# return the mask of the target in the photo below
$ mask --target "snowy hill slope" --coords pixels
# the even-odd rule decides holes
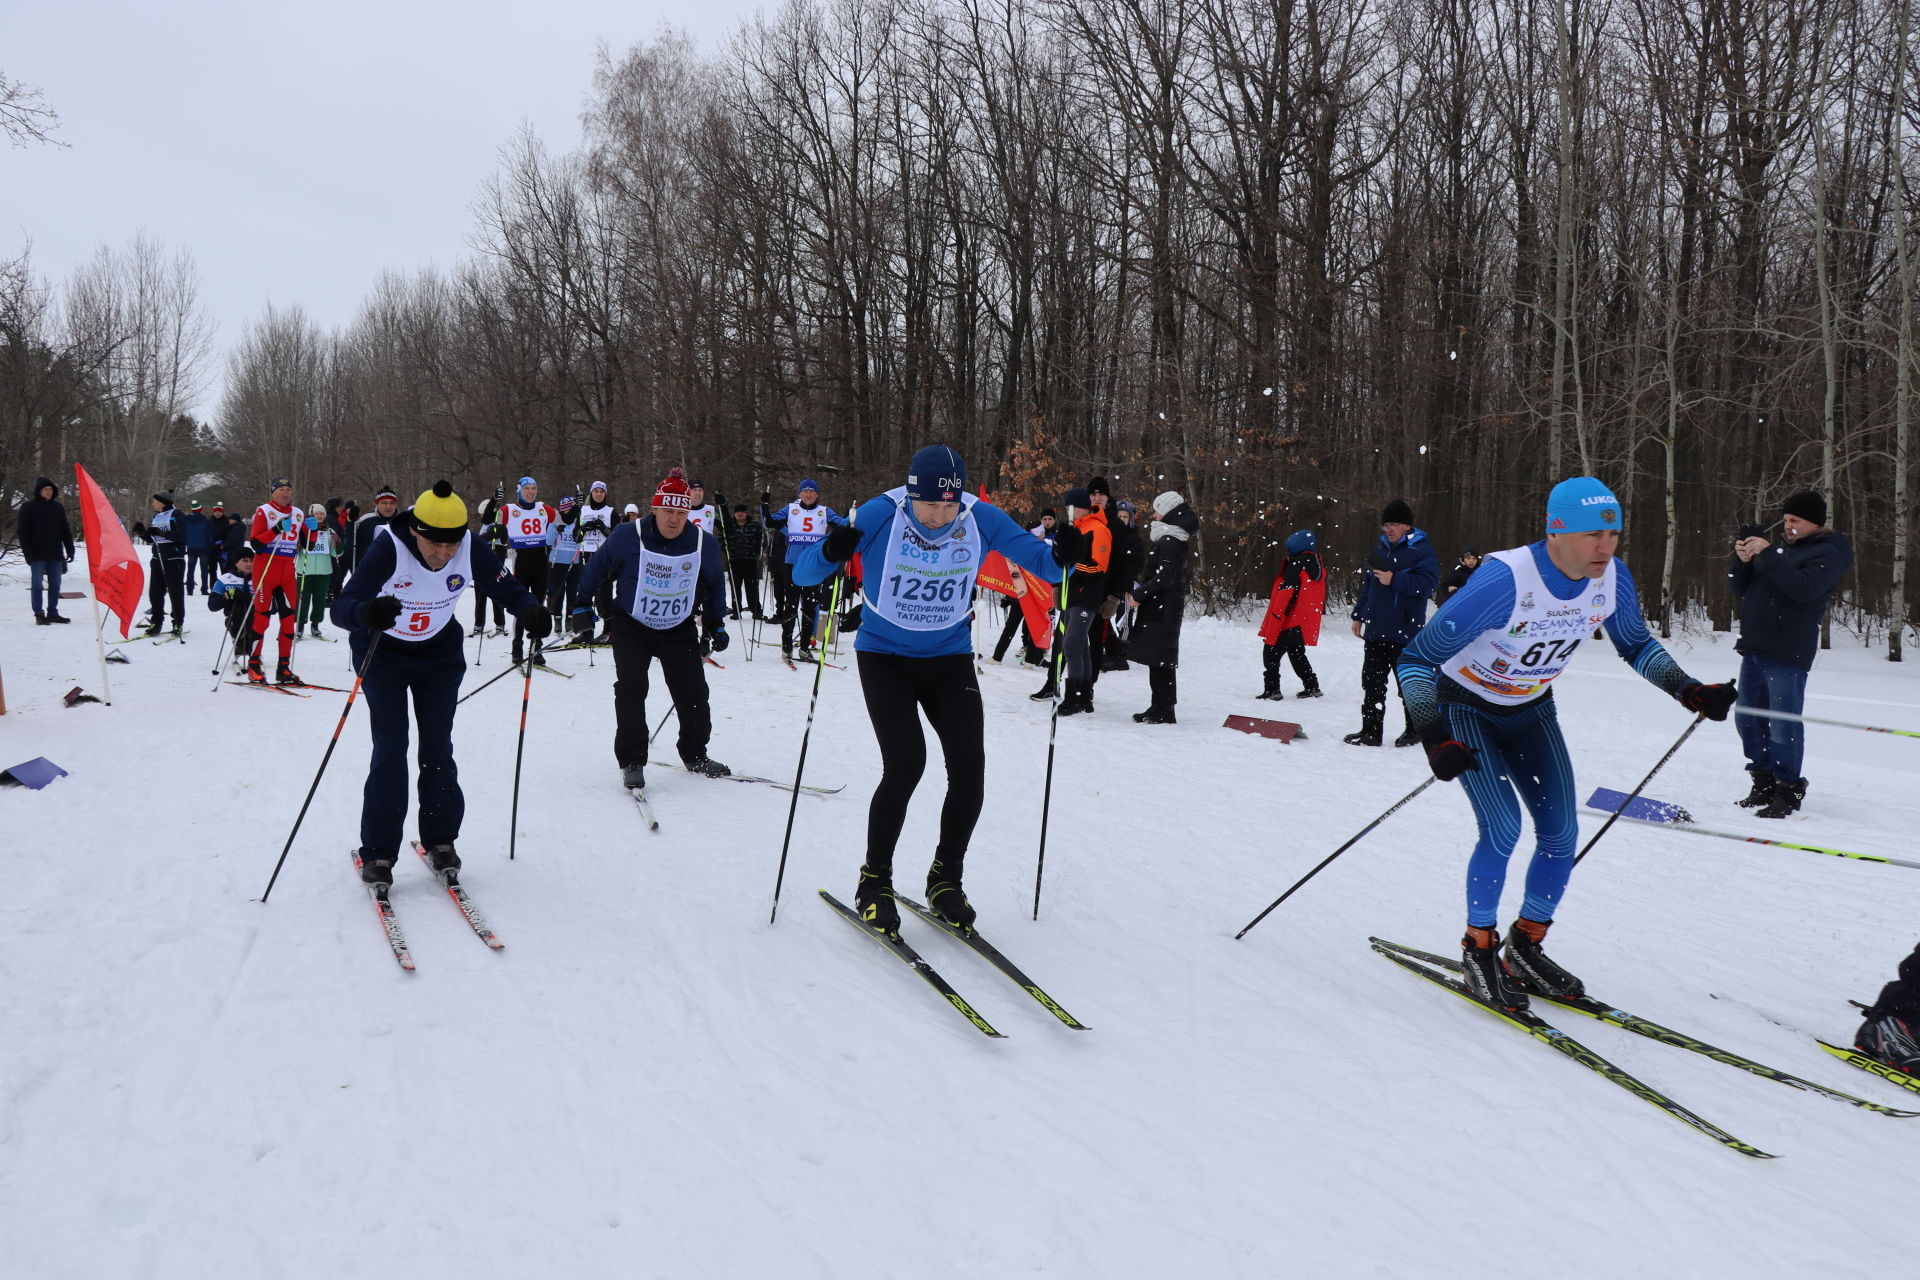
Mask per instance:
[[[1009,1039],[991,1042],[813,898],[821,886],[850,899],[877,759],[853,670],[826,671],[807,779],[849,787],[837,798],[805,797],[777,926],[766,915],[789,797],[770,788],[652,772],[661,833],[643,831],[613,772],[609,656],[556,655],[573,680],[534,676],[517,860],[505,857],[520,679],[505,678],[461,708],[456,739],[468,798],[465,881],[507,948],[484,949],[417,863],[400,865],[395,900],[420,971],[394,966],[349,863],[368,748],[357,708],[270,904],[257,900],[340,710],[336,694],[304,700],[210,684],[217,625],[197,598],[187,646],[128,645],[110,707],[62,708],[60,693],[99,682],[87,627],[33,628],[19,567],[0,571],[0,646],[10,713],[0,719],[0,765],[44,754],[72,772],[43,791],[0,790],[0,1227],[7,1277],[608,1276],[1443,1276],[1525,1254],[1564,1274],[1898,1275],[1908,1256],[1920,1121],[1872,1116],[1562,1012],[1569,1033],[1780,1160],[1745,1160],[1367,951],[1370,932],[1444,952],[1458,939],[1471,814],[1458,787],[1433,787],[1238,943],[1231,936],[1283,887],[1425,776],[1421,753],[1341,745],[1357,721],[1359,645],[1333,628],[1316,655],[1328,698],[1258,704],[1258,645],[1248,625],[1190,621],[1177,727],[1138,727],[1145,672],[1103,677],[1095,716],[1061,722],[1045,895],[1038,923],[1028,920],[1048,728],[1029,670],[987,666],[989,801],[968,865],[986,932],[1094,1031],[1071,1032],[961,946],[907,922],[922,951]],[[1912,1099],[1714,993],[1739,997],[1833,1040],[1852,1035],[1848,996],[1871,998],[1915,939],[1920,873],[1619,825],[1574,877],[1554,950],[1600,997],[1795,1073],[1896,1106]],[[1786,838],[1911,856],[1920,743],[1814,727],[1807,809]],[[1688,717],[1595,645],[1559,685],[1580,784],[1632,788]],[[735,645],[714,673],[715,757],[744,772],[791,776],[812,677]],[[1824,654],[1811,685],[1814,712],[1920,727],[1920,674],[1854,649]],[[1722,829],[1768,830],[1730,802],[1745,790],[1731,726],[1705,725],[1649,790]],[[929,855],[942,771],[931,763],[898,861],[903,888]],[[1311,737],[1287,746],[1220,729],[1229,711],[1299,719]],[[1730,636],[1675,643],[1681,663],[1709,680],[1733,672]],[[346,645],[301,644],[295,666],[310,680],[350,684]],[[502,669],[505,643],[491,640],[473,682]]]

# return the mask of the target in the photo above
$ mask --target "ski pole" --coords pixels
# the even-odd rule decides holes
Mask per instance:
[[[286,860],[294,840],[302,824],[342,732],[383,633],[375,633],[355,678],[354,684],[331,737],[316,774],[287,839],[260,902],[266,902]]]
[[[769,922],[770,926],[776,922],[778,907],[790,845],[809,743],[827,658],[825,645],[816,644],[816,669],[796,772],[777,873]],[[837,611],[845,575],[843,566],[835,575],[831,607]],[[849,521],[850,528],[854,522],[851,515]]]
[[[1710,829],[1682,821],[1666,822],[1650,821],[1635,818],[1645,825],[1681,832],[1704,835],[1733,841],[1807,852],[1846,859],[1873,862],[1920,870],[1920,862],[1873,854],[1862,853],[1828,847]]]
[[[524,664],[525,680],[516,754],[510,818],[510,860],[514,860],[517,844],[517,812],[526,725],[533,667],[533,658],[539,650],[530,648]]]
[[[1388,818],[1423,792],[1438,779],[1430,775],[1421,784],[1382,813],[1305,874],[1263,910],[1234,936],[1236,941],[1240,939],[1283,902],[1334,860],[1372,831]]]
[[[670,704],[669,709],[649,736],[649,747],[656,740],[667,724],[677,711],[677,704]]]
[[[1704,713],[1696,715],[1694,719],[1625,800],[1580,851],[1575,860],[1575,865],[1586,856],[1618,819],[1621,812],[1640,796],[1644,789],[1705,719]]]
[[[457,706],[517,669],[517,665],[510,665],[467,694],[463,695],[456,701]]]
[[[1735,716],[1752,716],[1845,728],[1912,738],[1920,738],[1920,731],[1884,727],[1829,718],[1759,708],[1736,704],[1733,710]]]
[[[229,637],[225,619],[223,615],[222,624],[222,636],[217,650],[216,663],[210,674],[215,675],[216,679],[212,691],[216,693],[222,682],[222,668],[224,661],[227,641]]]
[[[1058,717],[1061,700],[1059,686],[1065,664],[1066,604],[1067,585],[1072,573],[1072,566],[1063,566],[1058,598],[1059,620],[1054,638],[1054,665],[1053,680],[1055,692],[1050,720],[1048,750],[1043,793],[1043,809],[1036,866],[1035,890],[1032,917],[1037,922],[1044,868],[1044,859],[1050,814],[1051,786],[1054,768]]]

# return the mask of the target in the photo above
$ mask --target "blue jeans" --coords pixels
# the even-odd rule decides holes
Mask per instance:
[[[31,596],[33,612],[37,615],[59,613],[60,586],[64,567],[63,560],[29,561],[31,573]],[[45,607],[43,607],[43,583],[45,594]]]
[[[1768,771],[1781,782],[1799,782],[1804,754],[1804,727],[1802,722],[1739,714],[1738,706],[1797,714],[1803,710],[1805,684],[1810,672],[1788,663],[1753,655],[1744,655],[1738,679],[1738,702],[1734,717],[1750,772]]]

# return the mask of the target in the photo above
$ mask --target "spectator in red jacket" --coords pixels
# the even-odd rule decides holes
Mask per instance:
[[[1279,682],[1281,656],[1286,654],[1303,686],[1297,697],[1310,698],[1322,696],[1317,677],[1307,657],[1306,648],[1317,644],[1326,597],[1325,565],[1317,549],[1317,538],[1313,531],[1302,529],[1289,536],[1286,544],[1288,556],[1273,584],[1268,610],[1259,632],[1263,643],[1263,691],[1258,697],[1262,700],[1283,700]]]

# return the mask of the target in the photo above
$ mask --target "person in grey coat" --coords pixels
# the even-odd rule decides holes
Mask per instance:
[[[1136,612],[1130,644],[1130,658],[1148,667],[1151,696],[1150,708],[1133,716],[1135,723],[1176,724],[1175,706],[1177,701],[1176,673],[1180,635],[1188,587],[1187,565],[1190,552],[1189,539],[1198,529],[1198,516],[1177,491],[1160,494],[1151,505],[1155,518],[1149,529],[1150,548],[1140,578],[1127,599]]]

